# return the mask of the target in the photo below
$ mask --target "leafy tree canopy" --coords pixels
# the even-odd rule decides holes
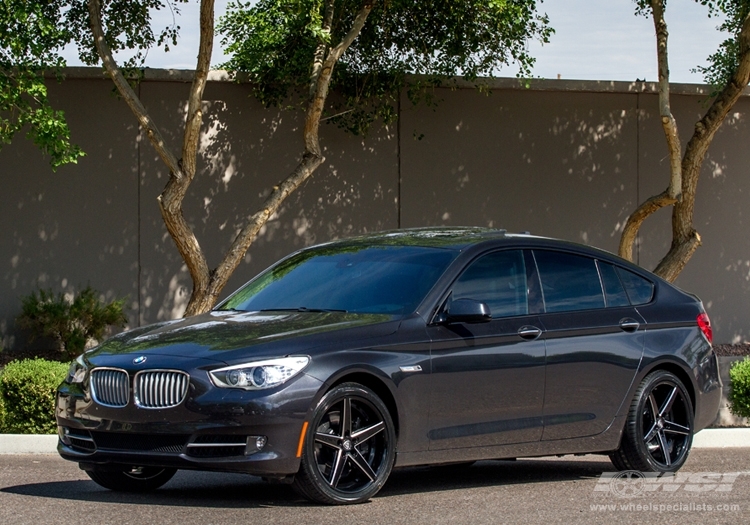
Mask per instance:
[[[726,16],[724,22],[717,28],[721,31],[728,33],[729,37],[721,43],[717,52],[708,57],[709,66],[705,67],[700,66],[695,69],[703,74],[705,82],[713,86],[717,92],[724,86],[729,83],[733,74],[738,69],[741,55],[740,35],[744,21],[750,13],[750,0],[697,0],[703,5],[709,6],[709,16]]]
[[[75,162],[84,153],[70,141],[70,133],[63,112],[51,108],[44,79],[45,72],[55,72],[59,76],[65,63],[59,52],[68,44],[76,44],[81,61],[93,66],[99,62],[89,27],[88,0],[0,0],[0,145],[10,143],[14,135],[28,125],[28,136],[49,158],[53,169],[67,163]],[[157,46],[175,45],[179,27],[174,23],[158,32],[152,30],[151,17],[153,10],[170,9],[175,15],[179,14],[178,5],[189,0],[99,0],[102,5],[102,18],[107,41],[114,52],[130,52],[130,56],[125,62],[125,66],[133,71],[142,65],[149,48]]]
[[[53,169],[65,163],[74,162],[83,153],[69,141],[69,130],[61,111],[56,111],[50,106],[44,81],[39,71],[43,69],[58,69],[64,66],[64,62],[57,52],[71,38],[68,28],[60,22],[60,7],[53,2],[34,2],[22,0],[0,0],[0,145],[10,143],[14,135],[29,124],[28,137],[45,153],[49,155]]]
[[[708,57],[709,66],[698,66],[692,71],[702,73],[706,83],[715,87],[714,96],[727,84],[738,67],[741,53],[740,44],[740,34],[743,23],[750,12],[750,0],[694,0],[699,4],[708,8],[708,16],[725,20],[717,28],[720,32],[727,33],[728,38],[721,43],[718,50]],[[636,7],[636,14],[651,17],[651,0],[634,0]],[[663,8],[667,8],[667,0],[660,0]]]
[[[344,97],[331,105],[335,122],[355,133],[364,132],[378,118],[387,123],[396,118],[395,106],[407,74],[423,76],[421,81],[410,85],[408,93],[413,103],[425,97],[431,88],[447,77],[461,76],[471,81],[478,81],[478,77],[492,77],[502,65],[518,64],[521,76],[529,76],[534,60],[528,53],[527,42],[532,38],[547,43],[553,31],[549,26],[547,16],[537,13],[537,0],[382,0],[371,2],[374,6],[361,33],[336,65],[332,84]],[[255,85],[255,95],[265,104],[274,105],[307,89],[314,55],[319,39],[334,44],[339,42],[352,25],[353,18],[363,4],[362,0],[260,0],[256,3],[238,1],[229,4],[227,13],[217,26],[231,59],[221,67],[246,75]],[[331,30],[323,29],[327,9],[333,9]]]

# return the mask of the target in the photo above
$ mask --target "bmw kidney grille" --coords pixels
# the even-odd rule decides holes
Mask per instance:
[[[133,400],[136,406],[149,409],[160,409],[178,406],[186,398],[189,382],[189,376],[186,372],[171,370],[149,370],[136,373],[133,383]],[[127,406],[130,398],[130,380],[126,370],[106,368],[92,370],[91,377],[91,391],[92,397],[96,403],[107,407],[120,408]]]

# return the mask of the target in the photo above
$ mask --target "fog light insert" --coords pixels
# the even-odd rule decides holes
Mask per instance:
[[[251,455],[260,451],[264,448],[267,442],[267,436],[248,436],[246,448],[245,455]]]
[[[71,445],[71,442],[68,436],[69,434],[69,429],[64,427],[58,426],[58,435],[61,442],[66,445],[69,446]]]

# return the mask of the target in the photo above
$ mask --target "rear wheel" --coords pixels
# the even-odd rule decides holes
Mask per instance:
[[[619,449],[609,455],[613,463],[618,470],[636,470],[648,472],[675,472],[686,462],[692,443],[694,427],[692,403],[688,393],[681,381],[672,373],[662,370],[657,370],[644,378],[636,393],[631,405]]]
[[[392,469],[395,457],[396,438],[393,421],[384,403],[373,391],[357,383],[344,383],[334,388],[323,396],[316,409],[304,441],[300,470],[295,477],[294,486],[304,496],[317,502],[329,504],[351,504],[364,502],[373,496],[382,488]]]
[[[123,470],[87,470],[86,473],[96,483],[105,488],[116,491],[129,492],[146,492],[154,490],[160,487],[169,481],[176,474],[176,469],[163,468],[159,467],[123,467]]]

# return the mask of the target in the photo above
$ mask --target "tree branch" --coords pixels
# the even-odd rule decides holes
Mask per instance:
[[[202,110],[201,106],[209,70],[214,38],[214,8],[215,0],[202,0],[200,10],[200,38],[197,65],[189,96],[187,117],[183,142],[182,158],[183,168],[190,180],[194,177],[196,170],[196,162],[198,145],[202,120]]]
[[[119,92],[135,115],[145,133],[170,172],[170,177],[164,190],[158,199],[162,216],[166,227],[189,271],[193,282],[193,290],[186,315],[190,315],[190,303],[207,289],[210,281],[210,273],[206,259],[195,235],[182,213],[182,200],[195,173],[195,161],[201,121],[200,103],[206,79],[213,37],[213,0],[203,0],[201,8],[201,51],[199,55],[198,68],[191,90],[185,134],[185,150],[192,155],[188,164],[189,174],[185,174],[182,164],[168,148],[158,128],[148,114],[146,109],[117,66],[105,37],[100,15],[101,4],[100,0],[88,0],[91,30],[94,36],[96,48],[105,68]],[[210,16],[210,24],[203,20]]]
[[[737,68],[724,88],[715,99],[704,116],[695,126],[694,132],[686,148],[681,166],[682,174],[682,189],[683,199],[675,204],[672,216],[672,230],[673,240],[669,251],[659,263],[654,272],[667,280],[674,281],[702,242],[693,225],[695,198],[702,165],[711,142],[727,115],[750,81],[750,14],[744,19],[739,36],[739,60]]]
[[[658,73],[659,81],[659,105],[661,118],[669,153],[670,165],[670,182],[668,191],[671,198],[680,200],[682,188],[681,154],[681,146],[676,121],[671,111],[670,100],[668,49],[668,30],[664,15],[664,9],[663,0],[650,0],[657,40]]]
[[[194,311],[205,311],[212,307],[232,273],[236,268],[257,236],[260,230],[279,209],[287,197],[303,184],[324,161],[319,142],[319,126],[327,96],[334,65],[357,37],[360,33],[374,4],[374,0],[366,0],[358,12],[350,30],[338,44],[329,51],[318,71],[314,90],[309,101],[304,131],[305,151],[300,162],[292,174],[274,188],[259,210],[249,218],[248,222],[239,233],[212,276],[209,290],[202,305],[195,303]],[[329,24],[333,17],[333,0],[328,0],[326,7],[326,20],[323,24]],[[319,45],[313,58],[314,64],[318,57]]]
[[[330,50],[319,72],[314,92],[309,103],[306,118],[306,123],[304,132],[306,151],[322,157],[318,139],[320,120],[323,112],[334,67],[336,63],[360,33],[374,4],[374,0],[365,0],[357,14],[350,30],[336,46]]]
[[[671,205],[675,203],[676,199],[670,196],[669,188],[661,193],[648,199],[639,206],[628,218],[622,232],[618,251],[618,255],[634,263],[633,252],[633,247],[641,226],[645,219],[663,207]]]
[[[716,133],[750,81],[750,14],[744,20],[739,37],[739,60],[737,68],[726,85],[715,99],[701,120],[696,123],[693,135],[687,144],[681,167],[683,174],[683,194],[688,198],[676,208],[680,219],[676,226],[675,231],[678,236],[684,239],[691,237],[694,202],[701,168],[709,147]]]
[[[310,81],[309,94],[310,98],[314,97],[316,91],[317,83],[330,42],[325,41],[323,38],[320,38],[314,54],[312,70]],[[330,39],[334,13],[334,8],[335,0],[326,0],[326,8],[323,23],[321,29],[324,34]]]
[[[88,7],[90,18],[90,25],[97,51],[102,61],[104,68],[114,83],[118,91],[137,118],[141,127],[156,150],[158,154],[170,171],[171,176],[178,179],[183,176],[177,159],[167,147],[159,129],[153,121],[138,97],[117,66],[105,37],[100,16],[101,0],[88,0]]]

